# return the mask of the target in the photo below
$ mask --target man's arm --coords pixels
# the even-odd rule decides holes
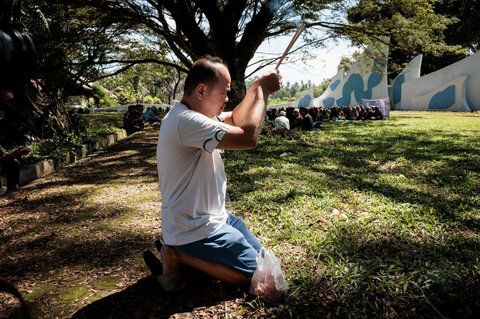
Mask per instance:
[[[243,100],[235,108],[230,114],[226,114],[225,122],[231,125],[241,127],[254,102],[256,98],[257,93],[257,89],[260,84],[260,78],[257,78],[252,84],[247,91],[247,93]],[[227,116],[230,115],[230,117]]]
[[[276,71],[272,71],[267,73],[253,83],[242,102],[229,114],[225,117],[225,122],[232,125],[217,146],[217,148],[222,149],[238,150],[247,149],[252,149],[256,147],[261,130],[265,114],[268,96],[280,88],[280,77]]]

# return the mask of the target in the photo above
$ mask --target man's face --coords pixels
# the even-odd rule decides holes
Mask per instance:
[[[229,101],[228,94],[229,90],[230,92],[231,78],[228,69],[223,65],[219,67],[219,71],[221,75],[219,81],[212,85],[207,86],[205,92],[205,105],[204,109],[207,116],[212,117],[217,116],[224,110],[225,104]]]

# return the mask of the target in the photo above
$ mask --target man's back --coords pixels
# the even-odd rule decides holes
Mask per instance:
[[[227,215],[225,208],[226,179],[222,160],[219,152],[215,148],[218,142],[214,139],[228,130],[228,125],[208,118],[200,113],[188,109],[185,105],[177,103],[164,119],[161,125],[157,147],[157,165],[162,196],[162,226],[165,242],[170,245],[181,245],[204,238],[225,222]]]

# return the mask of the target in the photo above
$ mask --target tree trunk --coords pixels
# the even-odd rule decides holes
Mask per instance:
[[[240,103],[244,96],[246,92],[245,79],[245,71],[237,68],[232,69],[234,70],[230,70],[232,81],[231,90],[229,96],[229,102],[226,108],[227,110],[231,110]]]

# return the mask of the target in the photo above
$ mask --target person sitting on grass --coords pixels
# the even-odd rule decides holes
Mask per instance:
[[[147,109],[144,115],[144,119],[146,123],[152,124],[158,121],[159,121],[158,113],[156,107],[154,106],[150,106],[152,107],[147,107]]]
[[[138,131],[144,130],[144,126],[143,107],[140,103],[136,105],[129,105],[127,111],[124,115],[123,122],[127,135],[130,135]]]
[[[276,117],[273,122],[275,127],[283,129],[290,130],[290,124],[288,119],[286,116],[286,112],[282,110],[282,111],[279,112],[279,116]]]
[[[31,151],[29,147],[23,147],[15,150],[9,153],[6,152],[4,148],[0,144],[0,176],[5,177],[7,181],[6,190],[11,191],[15,190],[19,188],[20,172],[20,168],[21,164],[19,160],[20,157],[27,154]],[[0,180],[0,192],[4,185],[3,186]]]
[[[263,123],[268,96],[280,88],[280,77],[277,70],[268,72],[253,82],[245,97],[233,111],[224,112],[225,105],[229,100],[228,95],[231,85],[230,73],[222,60],[216,57],[206,56],[196,61],[189,72],[185,81],[183,98],[173,106],[161,123],[157,147],[157,163],[162,201],[162,226],[164,245],[156,245],[161,253],[162,264],[155,261],[155,256],[149,251],[144,252],[145,261],[161,285],[166,290],[176,290],[182,286],[183,280],[180,270],[183,265],[194,268],[226,283],[244,287],[248,287],[257,266],[256,260],[262,245],[240,218],[225,209],[226,187],[226,176],[219,150],[248,150],[256,147]]]
[[[302,131],[312,131],[314,122],[312,117],[309,113],[307,108],[303,107],[301,107],[300,106],[299,111],[302,117],[301,128]]]

